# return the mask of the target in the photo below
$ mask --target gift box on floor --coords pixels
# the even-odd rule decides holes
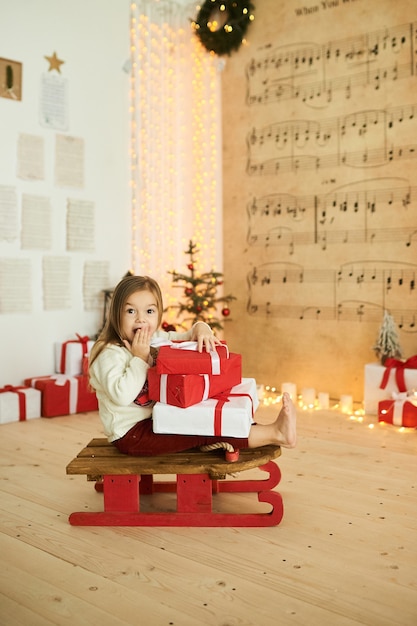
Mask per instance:
[[[0,389],[0,424],[1,424],[41,417],[41,392],[30,387],[7,385]]]
[[[233,387],[230,391],[187,408],[174,407],[157,402],[153,409],[153,432],[162,433],[216,436],[226,436],[244,438],[248,437],[254,414],[259,405],[255,380],[250,378],[243,378],[241,383]]]
[[[71,377],[59,374],[55,374],[57,375],[37,377],[25,379],[25,384],[33,387],[41,391],[42,395],[41,406],[41,413],[42,417],[54,417],[71,414],[92,411],[98,409],[98,404],[95,392],[89,387],[89,380],[87,376],[75,376]]]
[[[55,343],[55,372],[71,376],[81,375],[83,372],[83,357],[88,354],[95,342],[86,336],[81,336],[77,334],[77,339],[69,340],[62,343]]]
[[[149,398],[156,401],[173,406],[185,408],[194,405],[210,398],[241,383],[242,379],[242,360],[240,354],[230,353],[229,357],[223,364],[223,370],[220,375],[200,374],[158,374],[156,367],[148,369],[148,376]]]
[[[215,350],[208,352],[204,350],[201,353],[197,351],[197,342],[189,341],[183,342],[171,343],[171,345],[162,345],[159,349],[156,365],[156,370],[158,374],[209,374],[216,375],[221,374],[224,370],[224,363],[229,357],[229,352],[226,345],[217,345]]]
[[[379,364],[375,363],[365,365],[364,383],[364,410],[366,414],[378,415],[378,403],[383,400],[387,400],[392,399],[392,392],[399,392],[410,391],[417,388],[417,357],[413,357],[405,362],[397,361],[393,359],[388,359],[385,367]],[[386,384],[384,388],[380,388],[382,384]],[[391,361],[396,361],[396,367]]]
[[[417,398],[408,396],[406,392],[396,394],[395,391],[392,399],[380,401],[378,405],[378,421],[388,423],[399,426],[408,427],[417,427]]]

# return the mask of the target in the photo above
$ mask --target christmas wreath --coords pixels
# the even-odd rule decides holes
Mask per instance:
[[[233,50],[237,50],[243,42],[247,29],[250,23],[255,18],[251,12],[254,8],[253,4],[246,0],[206,0],[200,8],[196,20],[192,22],[192,28],[202,44],[208,51],[213,52],[220,56],[226,54],[230,55]]]

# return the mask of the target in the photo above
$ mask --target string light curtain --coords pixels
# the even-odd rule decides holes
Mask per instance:
[[[220,75],[223,61],[206,51],[193,34],[190,22],[197,12],[197,5],[173,0],[139,0],[131,4],[130,17],[131,49],[131,161],[132,215],[132,269],[135,274],[148,274],[157,279],[161,285],[166,305],[177,303],[181,295],[172,290],[171,279],[167,272],[171,270],[183,271],[189,239],[197,243],[200,250],[197,269],[222,271],[222,212]]]

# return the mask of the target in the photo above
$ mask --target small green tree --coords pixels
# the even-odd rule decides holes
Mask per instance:
[[[384,364],[387,358],[402,358],[402,351],[399,340],[397,328],[393,317],[386,311],[384,311],[384,315],[376,343],[373,348],[382,365]]]
[[[223,323],[230,314],[229,303],[237,298],[231,295],[218,296],[218,287],[223,284],[223,274],[219,272],[205,272],[200,274],[196,270],[196,256],[199,251],[196,244],[190,239],[188,249],[184,253],[190,257],[187,266],[189,275],[173,271],[167,272],[173,276],[174,287],[182,288],[184,292],[184,297],[178,304],[169,306],[164,310],[177,309],[177,316],[181,322],[190,325],[198,321],[202,321],[208,324],[212,329],[223,330]],[[220,302],[224,305],[221,311],[223,319],[219,318],[217,314]]]

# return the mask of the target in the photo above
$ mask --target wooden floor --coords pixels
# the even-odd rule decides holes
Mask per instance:
[[[400,431],[395,427],[378,424],[373,417],[359,423],[337,412],[298,412],[299,443],[295,450],[285,450],[277,461],[284,477],[277,488],[283,496],[285,511],[281,525],[270,528],[120,528],[72,527],[67,518],[72,511],[101,510],[101,496],[83,476],[66,476],[65,466],[93,436],[103,436],[97,413],[1,425],[0,538],[0,626],[67,625],[206,626],[347,626],[360,623],[369,626],[416,626],[417,618],[417,430]],[[252,502],[253,494],[232,494],[235,510],[267,505]],[[262,408],[257,412],[265,422],[272,418],[271,408]]]

